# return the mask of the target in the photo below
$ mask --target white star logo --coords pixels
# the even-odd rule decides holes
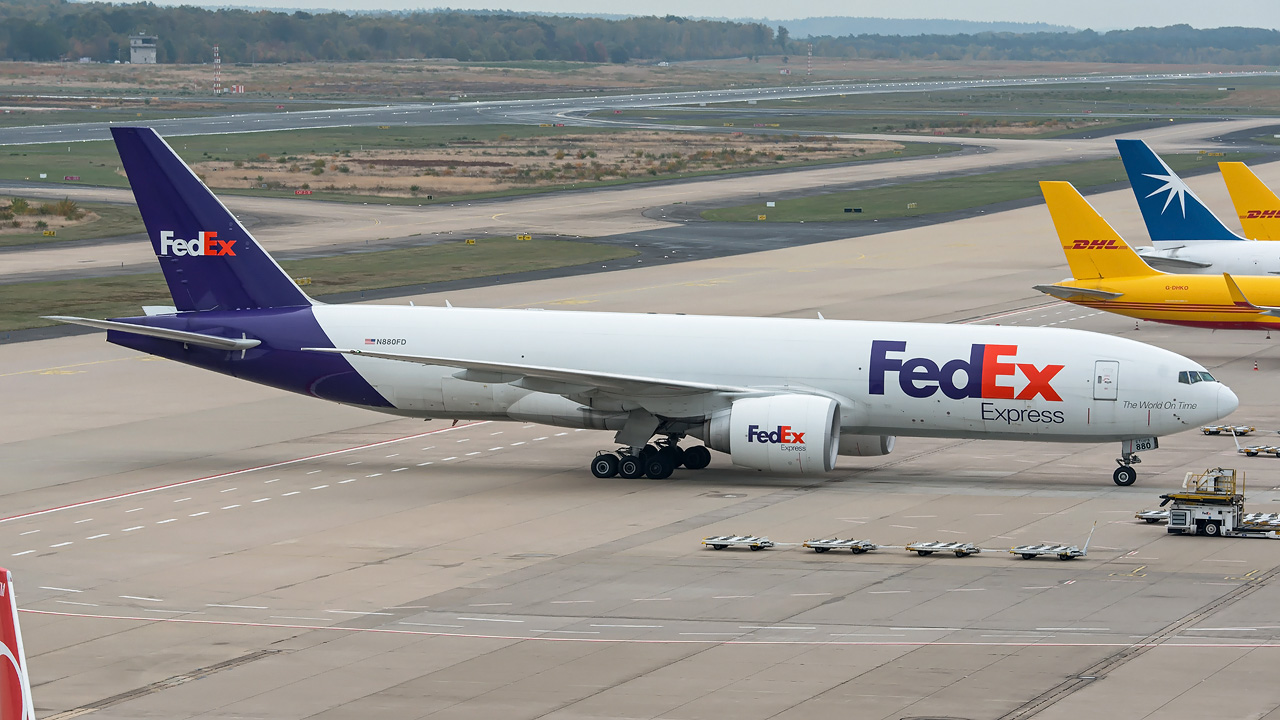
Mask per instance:
[[[1162,186],[1146,196],[1149,198],[1162,192],[1168,192],[1168,196],[1162,209],[1161,214],[1169,207],[1176,195],[1178,199],[1183,217],[1186,218],[1185,201],[1186,194],[1195,195],[1180,177],[1170,171],[1167,175],[1148,174],[1144,173],[1144,176],[1163,182]]]

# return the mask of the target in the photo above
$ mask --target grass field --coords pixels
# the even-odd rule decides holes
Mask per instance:
[[[963,177],[913,182],[888,187],[832,193],[778,201],[772,209],[763,202],[705,211],[701,217],[712,221],[757,222],[760,215],[766,216],[765,222],[867,221],[914,216],[953,211],[1039,196],[1039,180],[1069,181],[1079,189],[1121,181],[1126,178],[1122,162],[1117,158],[1052,166],[1005,171]],[[1253,153],[1230,153],[1224,158],[1197,154],[1163,155],[1164,160],[1175,172],[1184,172],[1198,167],[1213,166],[1220,160],[1246,160],[1258,156]],[[845,208],[861,208],[861,212],[845,212]]]
[[[0,247],[23,245],[45,244],[75,240],[104,238],[146,231],[137,208],[130,206],[91,203],[79,205],[82,209],[90,211],[97,215],[97,219],[68,227],[57,229],[55,237],[45,237],[40,230],[10,234],[0,234]],[[39,217],[38,216],[23,218],[29,222]]]
[[[405,286],[599,262],[632,256],[635,251],[611,246],[565,240],[541,239],[520,242],[511,237],[484,237],[471,246],[459,241],[414,248],[353,254],[280,263],[292,277],[310,277],[313,283],[305,288],[309,294],[318,295]],[[163,277],[159,273],[105,278],[27,283],[0,284],[0,332],[52,325],[41,315],[72,315],[101,318],[139,315],[142,305],[172,305]]]

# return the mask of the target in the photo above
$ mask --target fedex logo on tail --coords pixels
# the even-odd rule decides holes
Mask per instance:
[[[160,232],[160,256],[236,256],[233,246],[237,241],[233,240],[227,241],[217,240],[217,232],[210,232],[200,231],[196,239],[186,240],[174,237],[175,233],[167,230]]]
[[[906,352],[906,341],[873,341],[870,360],[869,395],[885,395],[886,375],[897,372],[899,386],[905,395],[915,398],[929,398],[941,390],[946,397],[953,399],[973,398],[1031,400],[1041,397],[1048,401],[1061,402],[1062,398],[1051,385],[1052,380],[1066,366],[1050,364],[1041,368],[1031,363],[1016,363],[1018,345],[972,344],[969,359],[957,358],[941,363],[928,358],[903,358],[890,356]],[[1026,379],[1025,387],[1015,393],[1013,382],[1019,375]]]

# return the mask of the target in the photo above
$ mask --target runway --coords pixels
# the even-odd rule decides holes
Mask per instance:
[[[782,100],[840,95],[935,92],[960,90],[1072,84],[1097,84],[1168,80],[1221,79],[1270,76],[1273,72],[1096,75],[959,80],[856,83],[833,83],[757,88],[731,88],[677,92],[650,92],[520,100],[423,103],[405,103],[375,107],[336,108],[311,111],[236,114],[193,118],[180,118],[143,122],[165,136],[219,134],[359,126],[400,125],[404,126],[548,123],[592,124],[574,115],[599,110],[767,100]],[[74,124],[0,128],[0,145],[19,145],[58,142],[78,142],[108,139],[110,123],[82,123]]]
[[[733,468],[718,454],[707,471],[681,471],[667,481],[592,478],[586,460],[611,442],[609,434],[517,424],[400,420],[293,396],[131,353],[91,335],[0,345],[0,494],[0,560],[15,573],[40,717],[86,710],[100,718],[581,718],[1072,717],[1106,708],[1107,716],[1201,717],[1225,699],[1239,716],[1277,717],[1277,547],[1268,541],[1175,537],[1131,517],[1180,484],[1185,472],[1223,464],[1248,470],[1250,508],[1275,512],[1280,480],[1267,458],[1238,459],[1228,438],[1183,433],[1144,456],[1137,486],[1111,484],[1115,446],[903,439],[887,458],[843,458],[829,477],[783,478]],[[1066,274],[1046,211],[1039,205],[923,228],[670,265],[448,293],[453,305],[932,321],[1072,327],[1135,337],[1195,358],[1236,391],[1242,404],[1232,421],[1280,429],[1273,394],[1280,352],[1263,333],[1201,331],[1144,324],[1059,303],[1029,288]],[[761,552],[704,549],[700,537],[728,533],[761,533],[785,544],[833,534],[898,546],[914,540],[964,540],[994,551],[961,559],[887,549],[859,556],[784,546]],[[1094,521],[1099,523],[1087,559],[1025,561],[997,550],[1039,540],[1080,544]],[[1126,236],[1144,236],[1129,191],[1093,195],[1091,200]],[[1230,208],[1220,181],[1207,175],[1190,183],[1212,208]],[[1258,169],[1266,182],[1280,181],[1273,164]],[[444,304],[440,296],[418,296],[417,304]]]
[[[530,233],[604,238],[642,232],[659,233],[671,238],[736,237],[742,227],[718,228],[704,224],[683,229],[676,213],[681,204],[707,206],[751,202],[773,194],[784,195],[987,172],[1004,168],[1036,166],[1115,156],[1116,150],[1112,138],[1015,140],[973,137],[946,140],[979,150],[941,156],[802,169],[779,173],[760,173],[596,189],[584,192],[552,193],[500,199],[422,206],[349,204],[227,195],[222,198],[233,212],[263,220],[252,232],[278,254],[355,251],[371,246],[421,243],[441,234],[474,236]],[[98,243],[59,243],[2,250],[8,281],[153,270],[155,259],[148,244],[129,240]],[[1216,147],[1210,138],[1276,123],[1259,119],[1173,125],[1143,132],[1141,136],[1159,152],[1192,152]],[[88,188],[76,192],[77,201],[132,202],[132,193],[124,189]],[[4,190],[26,197],[60,199],[66,195],[66,187],[16,186]],[[775,225],[764,231],[764,241],[783,244],[796,229]],[[900,142],[904,137],[891,135],[852,135],[848,136]]]

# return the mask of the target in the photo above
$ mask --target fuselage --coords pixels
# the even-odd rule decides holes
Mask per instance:
[[[1083,280],[1069,279],[1055,284],[1060,287],[1081,288],[1121,294],[1111,299],[1083,296],[1066,298],[1072,303],[1134,318],[1185,326],[1218,329],[1240,329],[1267,330],[1280,328],[1280,318],[1264,314],[1256,306],[1269,307],[1280,306],[1280,276],[1232,276],[1249,302],[1244,304],[1233,297],[1223,275],[1154,274],[1140,277],[1119,277]]]
[[[1101,334],[1059,329],[766,318],[385,306],[320,305],[255,311],[186,313],[127,319],[135,323],[263,341],[250,351],[219,351],[114,331],[108,338],[118,344],[250,380],[330,400],[406,416],[443,418],[512,419],[572,427],[617,429],[636,403],[607,393],[561,386],[543,389],[496,375],[488,377],[448,367],[310,352],[307,347],[368,348],[393,353],[565,368],[747,388],[761,394],[795,392],[828,396],[839,403],[841,433],[1084,442],[1160,436],[1214,421],[1235,409],[1236,397],[1220,382],[1179,382],[1190,371],[1203,372],[1201,365],[1164,349]],[[645,407],[656,415],[699,421],[720,409],[725,401],[714,393],[672,392],[670,396],[646,398]]]
[[[1179,241],[1175,242],[1156,242],[1153,247],[1135,248],[1136,252],[1153,268],[1169,273],[1203,275],[1220,275],[1224,273],[1235,275],[1280,275],[1280,243],[1252,241]]]

